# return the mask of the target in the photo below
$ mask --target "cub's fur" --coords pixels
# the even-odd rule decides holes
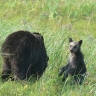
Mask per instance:
[[[49,57],[47,55],[46,49],[44,44],[44,40],[42,35],[38,33],[33,33],[26,31],[20,30],[22,31],[18,31],[11,34],[7,37],[2,45],[1,52],[2,50],[2,55],[4,64],[3,65],[2,76],[2,80],[3,80],[7,79],[10,75],[11,73],[13,77],[13,78],[20,79],[20,80],[29,79],[31,75],[35,75],[37,79],[38,78],[41,77],[47,66],[47,64]]]
[[[65,81],[68,76],[69,73],[71,75],[74,76],[74,84],[75,82],[81,84],[82,84],[82,83],[84,79],[85,74],[84,76],[85,72],[86,74],[86,66],[84,62],[84,58],[82,52],[81,53],[81,48],[82,40],[81,40],[78,42],[73,42],[72,38],[69,38],[69,43],[70,43],[69,47],[70,51],[70,56],[69,57],[68,64],[66,66],[62,67],[60,71],[59,76],[61,76],[64,71],[64,76],[62,80],[63,81]]]

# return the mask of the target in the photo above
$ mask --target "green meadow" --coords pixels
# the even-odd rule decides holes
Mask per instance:
[[[34,80],[30,80],[29,82],[25,81],[19,81],[21,82],[16,81],[12,81],[8,80],[7,82],[2,82],[0,77],[0,80],[0,96],[96,96],[96,0],[0,0],[0,48],[6,37],[13,32],[20,30],[27,30],[31,32],[37,32],[41,33],[44,37],[44,40],[46,48],[49,58],[48,66],[45,72],[41,78],[38,81],[34,82]],[[85,61],[87,69],[87,75],[83,84],[81,85],[76,85],[70,86],[71,79],[69,75],[68,80],[67,78],[66,82],[62,82],[62,77],[63,76],[59,77],[58,76],[59,71],[62,66],[66,65],[68,59],[69,51],[69,44],[68,40],[70,36],[73,40],[78,41],[82,39],[83,41],[81,48],[85,58]],[[3,61],[0,52],[0,76],[1,76],[2,71],[2,67]]]

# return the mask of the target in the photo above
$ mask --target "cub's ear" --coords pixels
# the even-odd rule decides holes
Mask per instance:
[[[81,40],[78,42],[80,46],[81,46],[81,45],[83,41],[84,40]]]
[[[72,38],[69,38],[69,42],[73,42]]]

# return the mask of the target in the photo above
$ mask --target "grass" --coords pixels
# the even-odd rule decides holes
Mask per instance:
[[[96,67],[96,57],[95,59],[96,53],[96,1],[94,0],[42,0],[14,0],[14,2],[11,0],[5,1],[7,0],[0,0],[0,48],[1,46],[7,36],[11,33],[18,30],[27,30],[32,32],[37,31],[35,32],[39,32],[44,36],[46,48],[50,59],[48,63],[48,67],[40,80],[35,82],[31,81],[29,82],[25,81],[19,82],[13,82],[9,80],[8,82],[2,82],[0,78],[0,96],[71,96],[96,96],[96,71],[95,73]],[[63,77],[58,77],[58,73],[60,68],[67,63],[68,56],[69,52],[68,45],[68,38],[71,37],[76,41],[82,39],[83,41],[82,47],[82,51],[85,57],[85,60],[87,68],[87,76],[83,85],[79,86],[79,85],[70,86],[70,76],[68,79],[65,83],[61,81]],[[3,64],[1,56],[0,57],[0,75],[2,71],[2,64]]]

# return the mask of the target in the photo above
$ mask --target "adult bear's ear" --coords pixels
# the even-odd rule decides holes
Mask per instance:
[[[42,35],[41,38],[43,41],[44,43],[44,39]]]
[[[69,38],[69,42],[73,42],[72,38]]]
[[[81,46],[81,45],[83,41],[84,40],[81,40],[78,42],[80,46]]]

